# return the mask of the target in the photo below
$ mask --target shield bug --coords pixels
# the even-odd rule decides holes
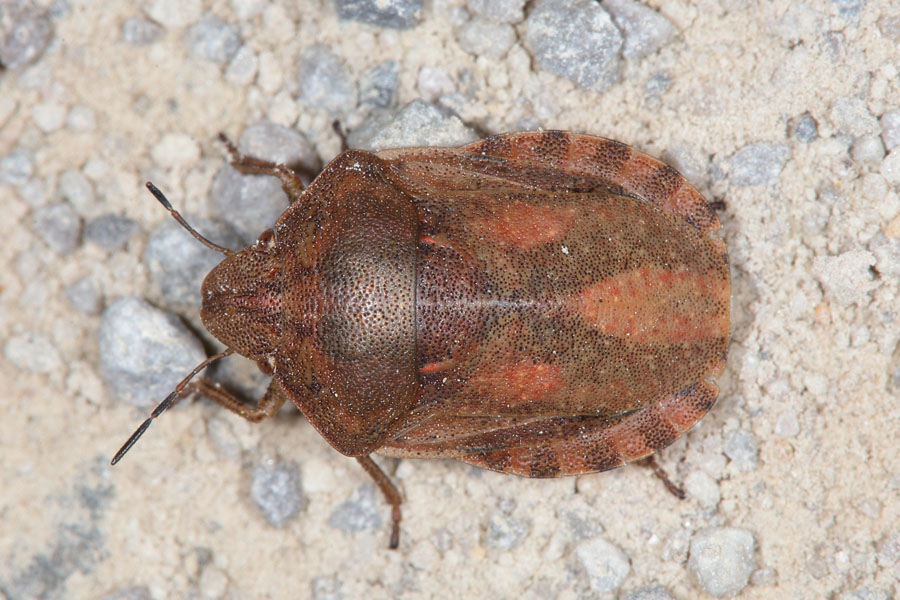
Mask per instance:
[[[673,442],[709,410],[718,396],[714,379],[723,369],[729,332],[730,286],[728,258],[717,217],[702,196],[674,169],[617,141],[558,131],[503,134],[457,148],[403,148],[376,152],[344,150],[305,190],[297,174],[285,166],[243,156],[226,140],[237,170],[279,177],[292,204],[255,244],[236,253],[217,247],[192,230],[152,184],[149,189],[196,238],[227,255],[203,282],[201,316],[205,325],[228,349],[197,367],[153,412],[112,460],[117,462],[151,423],[182,394],[194,390],[252,422],[271,416],[289,399],[336,450],[357,460],[376,482],[393,508],[392,548],[398,544],[401,495],[370,457],[372,453],[408,458],[453,458],[484,468],[530,477],[553,477],[603,471],[648,456]],[[244,354],[274,379],[255,408],[205,380],[187,383],[207,363],[232,353]]]

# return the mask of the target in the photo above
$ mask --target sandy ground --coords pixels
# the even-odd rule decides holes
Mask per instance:
[[[49,6],[54,40],[34,64],[0,73],[0,159],[22,149],[34,159],[31,172],[0,184],[0,314],[2,415],[0,432],[0,595],[18,598],[592,598],[694,598],[707,593],[690,546],[706,528],[737,528],[752,535],[751,551],[725,570],[749,569],[750,584],[738,585],[740,598],[887,598],[900,596],[899,302],[900,168],[883,149],[881,115],[900,107],[900,10],[888,0],[837,2],[651,1],[678,31],[657,53],[623,62],[623,79],[604,91],[586,90],[539,67],[523,44],[525,24],[515,24],[516,41],[502,59],[477,58],[460,48],[454,34],[465,17],[462,1],[427,1],[417,28],[394,30],[338,21],[331,2],[240,2],[185,0],[175,12],[187,20],[163,25],[158,39],[144,45],[123,42],[123,21],[147,16],[137,3],[72,0]],[[662,453],[661,462],[689,493],[679,502],[645,469],[633,467],[577,478],[535,481],[485,472],[451,461],[382,461],[407,496],[400,550],[387,551],[387,510],[356,463],[335,453],[296,412],[253,426],[203,400],[167,412],[122,464],[110,469],[109,458],[147,411],[118,401],[102,377],[98,346],[99,310],[76,310],[65,290],[90,274],[104,305],[133,294],[197,324],[197,310],[168,307],[143,258],[149,232],[168,217],[141,186],[151,176],[187,214],[211,216],[211,180],[225,160],[216,132],[239,133],[264,117],[305,133],[324,162],[340,150],[329,111],[299,101],[298,56],[316,42],[331,48],[352,80],[384,60],[397,60],[399,106],[435,91],[418,77],[425,66],[444,71],[462,121],[491,133],[531,127],[577,130],[621,140],[678,166],[707,197],[725,202],[720,216],[733,264],[733,338],[718,405],[691,432]],[[112,212],[137,222],[136,233],[115,251],[86,240],[61,250],[50,247],[34,222],[40,208],[59,202],[60,175],[72,169],[85,173],[91,193],[80,202],[69,199],[82,223]],[[248,82],[190,51],[184,30],[206,12],[237,26],[244,44],[260,59],[257,75]],[[251,489],[262,465],[287,464],[299,476],[298,513],[276,528],[264,516]],[[772,173],[739,152],[759,142],[777,164]],[[339,115],[351,130],[365,120],[366,112],[356,106]],[[806,112],[817,122],[818,136],[794,128]],[[169,133],[178,141],[175,159],[160,144]]]

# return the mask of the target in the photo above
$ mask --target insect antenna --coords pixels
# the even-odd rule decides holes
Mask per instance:
[[[194,368],[151,413],[149,417],[143,422],[118,451],[112,459],[110,465],[116,465],[144,433],[155,419],[173,405],[178,399],[180,394],[194,376],[207,366],[212,363],[233,353],[233,349],[229,348],[222,352],[206,359]]]
[[[222,253],[228,256],[232,256],[234,252],[212,242],[203,236],[192,227],[187,222],[177,210],[176,211],[163,193],[151,182],[147,182],[146,187],[179,224],[183,227],[195,238],[209,248]]]

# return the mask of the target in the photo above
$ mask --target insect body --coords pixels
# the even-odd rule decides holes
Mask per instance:
[[[484,468],[532,477],[551,477],[603,471],[646,456],[672,443],[710,409],[718,393],[713,379],[723,368],[729,331],[730,280],[726,247],[715,235],[720,224],[704,198],[673,169],[616,141],[556,131],[500,135],[457,148],[408,148],[373,153],[345,150],[304,190],[297,175],[285,167],[241,156],[230,146],[238,170],[279,176],[293,204],[253,246],[227,256],[207,277],[202,288],[204,326],[230,349],[253,360],[274,380],[256,408],[203,381],[192,384],[205,395],[252,421],[273,415],[287,399],[294,403],[335,450],[357,459],[376,480],[394,508],[393,548],[397,543],[400,495],[368,455],[374,452],[394,457],[458,459]],[[187,379],[127,443],[116,460],[185,386]]]

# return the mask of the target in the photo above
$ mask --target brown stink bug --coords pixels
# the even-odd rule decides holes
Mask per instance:
[[[203,282],[201,320],[228,349],[200,365],[159,405],[112,460],[117,462],[158,415],[190,388],[253,422],[272,416],[289,399],[336,450],[357,460],[377,483],[393,508],[392,548],[398,544],[401,495],[370,457],[373,452],[403,458],[455,458],[483,468],[530,477],[553,477],[604,471],[650,455],[673,442],[710,410],[718,394],[714,379],[723,369],[729,332],[730,286],[728,258],[717,218],[703,197],[675,170],[616,141],[558,131],[503,134],[457,148],[405,148],[376,152],[345,150],[305,190],[297,174],[285,166],[243,156],[228,142],[234,166],[242,172],[278,176],[293,204],[253,245],[237,253],[219,248],[192,230],[152,184],[149,189],[197,238],[227,255]],[[203,380],[187,383],[207,363],[233,352],[248,357],[274,379],[256,407],[247,406],[226,391]]]

